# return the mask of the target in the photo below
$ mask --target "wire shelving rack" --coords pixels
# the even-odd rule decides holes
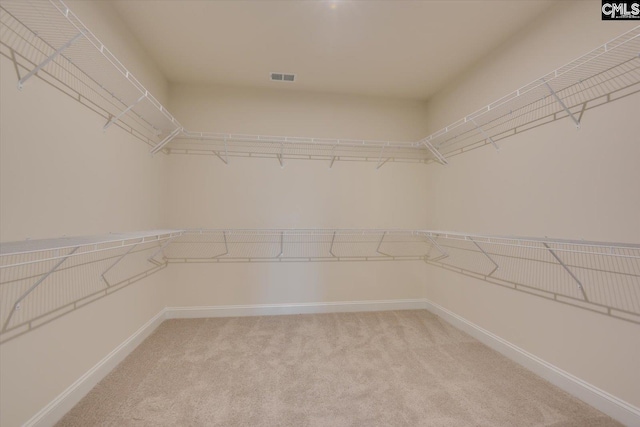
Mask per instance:
[[[18,336],[95,300],[108,295],[140,279],[148,276],[166,267],[166,263],[160,263],[152,258],[157,252],[182,232],[173,230],[159,230],[146,232],[110,234],[105,236],[73,237],[5,243],[0,243],[0,342]]]
[[[167,145],[167,153],[172,154],[215,155],[227,165],[230,157],[252,157],[277,159],[282,167],[287,159],[325,160],[331,168],[336,161],[363,161],[376,162],[378,169],[388,162],[421,163],[436,159],[432,153],[424,148],[422,144],[411,142],[335,139],[255,135],[229,134],[185,131]]]
[[[3,0],[0,5],[1,34],[6,56],[20,55],[23,61],[21,65],[29,70],[17,83],[21,90],[35,74],[45,74],[61,85],[99,105],[109,116],[103,130],[126,119],[135,123],[131,130],[153,145],[164,144],[181,130],[182,126],[166,109],[83,23],[67,6],[62,0]]]
[[[640,324],[640,244],[614,243],[504,236],[491,236],[423,230],[333,229],[197,229],[193,230],[163,230],[92,237],[49,239],[0,244],[0,343],[18,336],[175,263],[240,263],[421,261],[494,284],[613,317]]]
[[[20,77],[19,86],[35,75],[47,79],[106,116],[105,129],[114,124],[123,127],[152,146],[152,153],[212,155],[229,164],[229,157],[276,158],[282,167],[287,159],[307,159],[327,161],[330,167],[337,161],[374,161],[379,168],[388,162],[447,164],[450,157],[490,144],[497,148],[500,140],[538,126],[569,117],[578,127],[585,111],[611,101],[640,91],[640,25],[568,64],[553,71],[446,127],[416,142],[396,142],[257,135],[246,135],[187,131],[148,91],[61,0],[1,0],[0,7],[2,53],[29,71]]]
[[[567,117],[579,128],[583,113],[587,110],[619,98],[640,91],[640,25],[573,61],[553,71],[472,113],[419,141],[438,151],[445,159],[476,148],[490,144],[499,150],[498,141],[526,130]]]

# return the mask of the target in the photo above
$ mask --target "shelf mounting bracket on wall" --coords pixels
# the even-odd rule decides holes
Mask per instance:
[[[548,83],[543,79],[542,80],[543,82],[550,93],[564,110],[572,120],[575,124],[577,129],[581,128],[580,127],[580,122],[564,103]]]
[[[334,231],[332,236],[331,245],[329,251],[329,252],[332,256],[337,258],[337,256],[333,253],[333,249],[336,233],[336,231]]]
[[[146,92],[141,96],[133,103],[124,110],[122,111],[117,115],[111,118],[103,128],[103,131],[106,131],[111,125],[117,121],[126,114],[139,103],[148,96],[148,92]]]
[[[283,236],[284,232],[281,232],[280,235],[280,251],[278,255],[277,254],[277,258],[281,258],[284,253],[283,246]]]
[[[473,118],[469,119],[476,128],[476,129],[480,131],[483,136],[493,145],[496,150],[496,151],[500,151],[500,148],[490,135],[488,135],[482,127],[477,124]]]
[[[581,282],[580,281],[573,273],[568,267],[550,247],[546,242],[543,242],[543,244],[551,254],[558,262],[568,273],[577,283],[585,301],[589,301],[587,297],[586,293]]]
[[[213,258],[219,258],[225,256],[229,254],[228,245],[226,234],[226,231],[223,231],[223,237],[225,248],[225,252],[222,254],[214,256]]]
[[[448,162],[444,156],[428,141],[424,141],[421,143],[427,147],[430,152],[435,156],[439,163],[443,165],[448,165]]]
[[[227,165],[228,165],[228,160],[226,160],[216,151],[214,150],[210,151],[224,163]]]
[[[159,266],[164,264],[159,262],[154,259],[156,255],[162,252],[172,241],[176,239],[179,235],[178,235],[171,237],[164,243],[160,246],[158,250],[155,251],[152,255],[148,257],[148,261]]]
[[[57,57],[66,49],[78,40],[84,33],[80,32],[57,50],[22,78],[19,81],[17,86],[20,91],[23,87],[25,82]]]
[[[111,285],[108,281],[105,276],[105,274],[118,264],[121,260],[125,258],[128,254],[132,252],[135,247],[139,245],[138,244],[134,244],[123,254],[102,273],[101,276],[102,280],[107,284],[107,287],[110,287]]]
[[[329,168],[331,169],[336,159],[335,153],[335,149],[338,144],[334,144],[332,147],[331,154],[331,160]]]
[[[443,249],[431,236],[427,235],[426,234],[427,239],[431,242],[433,246],[437,248],[437,249],[441,254],[440,256],[429,260],[434,262],[448,257],[449,256],[448,252]]]
[[[376,169],[378,169],[384,165],[389,159],[387,159],[384,161],[382,161],[382,158],[386,147],[386,143],[385,145],[383,145],[378,159]]]
[[[493,273],[499,269],[499,266],[485,250],[471,237],[469,235],[468,239],[472,241],[474,244],[484,255],[495,267],[494,268],[491,272],[487,274],[487,278],[493,275]]]
[[[79,249],[79,246],[73,249],[65,256],[61,260],[39,279],[17,299],[12,308],[2,329],[3,333],[6,330],[15,311],[20,309],[22,301],[29,295],[43,282],[53,273],[70,257]]]
[[[385,231],[382,236],[380,240],[376,249],[376,252],[384,256],[390,257],[394,257],[393,256],[380,251],[380,248],[387,233],[387,231]]]
[[[284,145],[282,142],[281,145],[280,153],[281,154],[277,155],[280,165],[281,168],[284,168],[284,159],[283,157]]]
[[[155,154],[161,150],[166,145],[181,132],[184,130],[182,127],[178,127],[168,135],[160,142],[150,150],[150,154]]]

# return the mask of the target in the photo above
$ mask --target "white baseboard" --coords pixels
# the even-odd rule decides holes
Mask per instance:
[[[470,335],[562,389],[628,426],[640,426],[640,409],[586,382],[518,347],[454,313],[426,299],[407,299],[403,300],[368,301],[357,301],[313,303],[269,304],[200,307],[169,307],[162,310],[34,416],[23,426],[52,426],[86,395],[89,391],[146,338],[166,319],[279,315],[317,313],[381,311],[393,310],[425,309],[439,316]]]
[[[166,318],[170,319],[187,318],[232,317],[301,314],[347,312],[383,311],[394,310],[424,309],[424,299],[406,299],[402,300],[364,301],[351,301],[311,303],[269,304],[212,306],[204,307],[166,307]]]
[[[100,381],[110,372],[163,322],[165,318],[165,311],[163,309],[105,357],[47,405],[43,408],[22,426],[32,426],[43,427],[53,426],[58,421],[71,409]]]
[[[423,307],[467,333],[486,345],[526,368],[560,388],[627,426],[640,426],[640,409],[606,392],[516,346],[509,342],[437,304],[425,299]]]

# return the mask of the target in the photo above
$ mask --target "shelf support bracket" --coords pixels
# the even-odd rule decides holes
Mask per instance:
[[[151,149],[151,154],[155,154],[161,150],[166,145],[181,132],[185,129],[180,127],[178,128],[177,128],[163,139],[163,140]]]
[[[575,124],[577,129],[581,128],[580,127],[580,122],[568,108],[560,98],[557,94],[547,82],[543,80],[544,83],[546,87],[550,93],[558,103],[564,110],[569,116]]]
[[[382,158],[386,147],[386,143],[382,148],[378,159],[376,169],[378,169],[384,165],[388,160],[382,161]]]
[[[423,145],[436,157],[437,161],[443,165],[448,165],[448,161],[446,159],[431,143],[427,141],[423,141]]]
[[[386,253],[380,251],[380,248],[387,233],[387,231],[385,231],[382,236],[380,240],[376,249],[376,252],[384,256],[388,257],[392,257],[393,256]]]
[[[176,235],[176,236],[171,237],[164,243],[160,246],[158,250],[157,250],[147,259],[148,261],[157,265],[162,265],[162,263],[160,263],[154,259],[156,255],[160,253],[175,239],[180,235]]]
[[[284,145],[285,144],[281,143],[281,148],[280,153],[281,154],[277,155],[280,165],[281,168],[284,168],[284,160],[283,155]]]
[[[487,276],[488,277],[492,276],[499,268],[499,266],[485,250],[475,241],[472,237],[468,236],[468,239],[474,243],[474,244],[495,267],[494,268]]]
[[[427,235],[426,236],[427,238],[431,243],[441,254],[440,256],[430,260],[435,262],[448,257],[449,255],[431,236]]]
[[[223,163],[228,164],[228,161],[223,158],[218,152],[212,150],[212,153],[222,161]]]
[[[283,254],[284,253],[283,248],[283,236],[284,232],[281,232],[280,235],[280,252],[277,257],[278,258],[280,258]]]
[[[227,230],[223,231],[223,238],[225,247],[225,251],[223,254],[217,255],[211,258],[217,258],[222,257],[228,255],[229,251],[228,250],[228,244],[226,235],[226,231]]]
[[[493,139],[493,138],[488,135],[482,127],[477,124],[473,118],[469,119],[478,131],[479,130],[484,137],[493,145],[496,150],[496,151],[500,151],[500,147],[497,144]]]
[[[331,154],[331,160],[329,168],[331,169],[335,161],[337,156],[335,154],[335,149],[337,145],[338,144],[334,144],[332,147]]]
[[[44,67],[60,55],[63,51],[69,47],[79,39],[84,33],[80,32],[57,50],[22,78],[19,81],[17,86],[20,91],[24,87],[24,83]]]
[[[229,165],[228,147],[227,140],[225,137],[224,141],[225,153],[225,160],[226,158],[225,164]]]
[[[78,246],[65,256],[54,266],[39,279],[17,299],[13,306],[5,323],[2,330],[4,332],[6,330],[15,311],[20,309],[22,301],[29,295],[43,282],[53,273],[70,257],[81,247]]]
[[[145,94],[144,94],[140,97],[133,103],[124,110],[117,115],[111,118],[107,124],[103,127],[103,131],[106,131],[111,125],[117,121],[126,114],[134,107],[139,103],[145,98],[146,98],[148,94],[146,91]]]
[[[101,275],[102,280],[107,284],[107,287],[110,287],[111,285],[108,281],[105,276],[105,274],[118,264],[121,260],[125,258],[128,254],[132,252],[135,247],[139,245],[137,243],[133,245],[112,264],[104,271]]]
[[[589,301],[587,297],[586,293],[581,282],[580,281],[573,273],[568,267],[559,257],[549,246],[546,242],[543,242],[543,244],[551,254],[558,262],[576,282],[583,296],[584,300],[588,302]]]
[[[333,234],[330,248],[329,252],[332,256],[337,258],[337,256],[333,253],[333,249],[336,233],[336,231],[334,231]]]

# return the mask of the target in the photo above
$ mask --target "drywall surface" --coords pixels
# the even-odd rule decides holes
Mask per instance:
[[[421,261],[393,261],[363,262],[308,262],[262,263],[182,264],[171,265],[167,271],[170,277],[169,281],[175,285],[170,288],[170,300],[174,307],[204,307],[211,306],[312,303],[364,301],[381,301],[404,300],[422,298],[424,289],[425,263]]]
[[[17,88],[18,77],[13,62],[0,55],[0,232],[0,241],[101,234],[167,227],[163,215],[165,199],[163,190],[165,161],[160,157],[153,160],[148,153],[149,147],[116,126],[103,133],[105,119],[76,100],[37,78],[29,79],[21,92]],[[78,309],[46,325],[0,345],[1,426],[22,425],[166,306],[165,281],[161,272]],[[128,51],[132,41],[119,32],[120,25],[106,2],[77,2],[77,13],[113,51],[128,58],[138,57],[131,65],[140,79],[159,89],[158,97],[165,97],[162,81],[156,85],[157,76],[144,72],[153,66],[144,62],[138,50]],[[117,29],[105,34],[95,27]]]
[[[117,348],[166,306],[167,269],[126,287],[82,307],[28,333],[0,345],[0,414],[0,424],[4,426],[19,426],[29,420]],[[104,363],[107,371],[112,367],[111,363]],[[62,405],[68,410],[68,402],[63,400]],[[77,389],[84,389],[87,385],[78,385]],[[71,391],[72,399],[79,395]],[[89,384],[95,377],[88,379]]]
[[[434,229],[503,235],[516,235],[640,243],[640,200],[638,159],[640,155],[640,140],[636,124],[640,111],[640,93],[627,97],[585,112],[579,131],[568,118],[502,140],[499,154],[490,146],[451,158],[449,167],[434,165],[428,168],[425,192],[431,202],[428,207],[428,227]],[[640,372],[637,356],[640,352],[640,326],[508,289],[430,266],[428,270],[426,294],[427,298],[566,371],[636,406],[640,406]],[[431,131],[435,131],[602,44],[634,26],[628,22],[600,21],[600,2],[584,2],[558,2],[554,9],[440,93],[429,103]]]
[[[329,162],[285,159],[283,169],[276,159],[231,158],[227,166],[215,156],[195,156],[173,155],[169,157],[169,216],[172,223],[188,228],[424,228],[428,200],[420,196],[420,184],[426,178],[426,165],[420,164],[387,163],[378,170],[375,162],[337,162],[329,169]],[[171,87],[171,109],[189,130],[252,134],[413,141],[424,135],[424,103],[367,97],[265,90],[178,85]],[[423,271],[425,264],[407,263],[349,263],[339,265],[323,263],[293,263],[254,265],[208,265],[170,266],[176,282],[174,305],[207,305],[345,301],[420,297],[422,278],[416,271]]]

